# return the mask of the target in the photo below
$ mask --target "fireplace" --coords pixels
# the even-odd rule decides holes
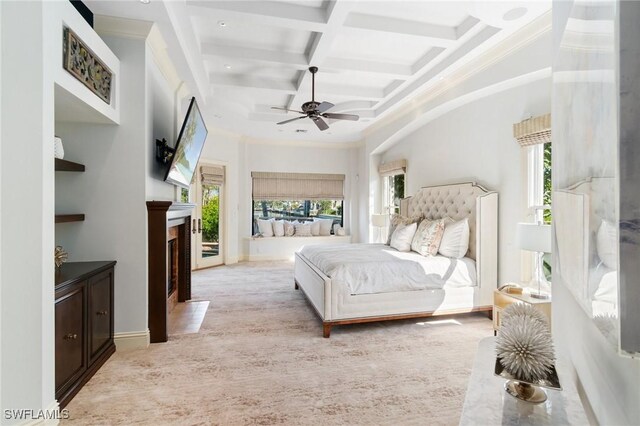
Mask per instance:
[[[191,299],[191,214],[194,204],[176,203],[165,201],[151,201],[147,204],[148,216],[148,298],[149,302],[148,319],[148,325],[150,333],[150,339],[152,343],[167,341],[167,315],[177,304]]]
[[[174,237],[168,241],[167,249],[168,253],[167,286],[167,308],[169,313],[171,312],[178,302],[176,288],[177,290],[178,274],[178,252],[179,254],[177,238]]]

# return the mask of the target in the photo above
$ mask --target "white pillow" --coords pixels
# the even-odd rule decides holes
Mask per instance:
[[[402,252],[409,252],[411,249],[411,244],[412,240],[417,228],[417,223],[413,223],[408,225],[399,224],[396,228],[392,235],[391,240],[390,246],[395,249]]]
[[[604,301],[616,305],[618,304],[617,287],[617,271],[611,271],[604,274],[598,286],[598,288],[594,295],[594,300]]]
[[[314,222],[319,222],[320,224],[320,231],[319,235],[323,236],[327,236],[331,235],[331,227],[333,223],[333,219],[322,219],[314,218]]]
[[[295,225],[295,236],[306,237],[308,237],[312,236],[311,231],[311,224],[299,223]]]
[[[273,223],[273,228],[274,236],[277,237],[283,237],[285,234],[284,220],[275,220]]]
[[[270,237],[274,236],[273,227],[273,219],[263,220],[265,219],[257,219],[259,230],[263,237]]]
[[[295,221],[284,221],[284,226],[285,236],[290,237],[294,235],[295,231],[295,225],[299,223],[297,220]]]
[[[617,269],[618,255],[618,248],[617,229],[613,224],[607,221],[603,220],[597,232],[596,241],[596,247],[598,255],[604,265],[611,269]]]
[[[449,218],[445,218],[445,227],[438,251],[441,255],[451,258],[463,258],[466,254],[469,248],[469,242],[470,232],[468,218],[463,219],[459,221],[454,221]]]
[[[316,236],[320,235],[320,232],[321,224],[319,221],[315,221],[310,223],[311,228],[311,232],[312,236]]]

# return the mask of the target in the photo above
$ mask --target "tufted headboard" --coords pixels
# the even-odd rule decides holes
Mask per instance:
[[[473,182],[455,184],[424,187],[417,191],[415,195],[401,200],[400,210],[402,215],[410,217],[417,216],[423,216],[428,219],[439,219],[447,216],[455,220],[469,218],[470,238],[468,257],[475,259],[479,282],[491,281],[494,288],[497,283],[497,274],[498,192],[490,191]]]

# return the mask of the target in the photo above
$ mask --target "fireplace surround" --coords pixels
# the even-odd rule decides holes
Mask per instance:
[[[166,342],[168,338],[167,327],[167,321],[168,313],[176,303],[184,302],[191,299],[191,214],[195,205],[186,203],[179,203],[167,201],[147,201],[148,219],[148,323],[151,343]],[[171,283],[174,288],[170,293]]]

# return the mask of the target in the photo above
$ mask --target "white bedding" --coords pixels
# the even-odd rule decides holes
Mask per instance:
[[[309,245],[302,248],[300,253],[331,279],[333,283],[346,286],[352,295],[365,294],[472,286],[476,286],[476,272],[474,260],[469,258],[454,259],[441,256],[426,257],[414,252],[400,252],[383,244],[338,244],[334,245]]]

